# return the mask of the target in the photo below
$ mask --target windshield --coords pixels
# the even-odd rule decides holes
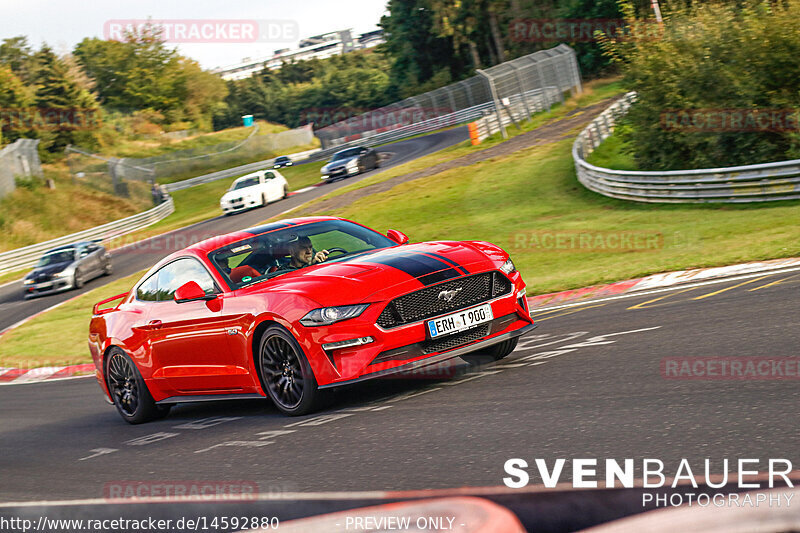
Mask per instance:
[[[231,287],[238,288],[256,282],[276,277],[309,265],[308,260],[323,250],[328,252],[321,262],[326,263],[335,262],[355,254],[393,246],[397,246],[395,242],[372,230],[350,222],[338,220],[326,220],[268,232],[220,248],[209,253],[209,258]],[[302,264],[304,255],[307,253],[306,264]]]
[[[75,248],[67,248],[49,252],[42,256],[36,266],[38,267],[42,267],[55,264],[74,261],[75,255]]]
[[[352,148],[350,149],[344,150],[333,155],[331,162],[339,160],[347,159],[359,155],[361,148]]]
[[[259,178],[260,177],[257,176],[239,180],[235,182],[230,190],[237,190],[246,188],[254,186],[259,184]]]

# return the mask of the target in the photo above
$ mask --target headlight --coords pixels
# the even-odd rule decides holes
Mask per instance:
[[[512,260],[509,258],[499,269],[508,275],[509,275],[516,271],[516,268]]]
[[[26,285],[30,285],[34,284],[34,281],[31,279],[24,279],[23,284]]]
[[[332,307],[316,309],[309,312],[299,322],[306,326],[313,326],[328,325],[340,321],[356,317],[363,313],[370,304],[355,305]]]
[[[53,277],[56,278],[65,278],[70,277],[71,273],[71,272],[66,270],[61,272],[53,274]]]

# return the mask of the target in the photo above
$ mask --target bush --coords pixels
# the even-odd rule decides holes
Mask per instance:
[[[622,66],[627,87],[638,92],[638,100],[624,120],[631,128],[620,133],[635,151],[637,164],[641,169],[666,170],[741,165],[789,159],[800,155],[800,139],[796,131],[745,131],[734,126],[723,126],[721,131],[688,131],[684,128],[670,130],[662,124],[668,112],[679,110],[737,110],[760,111],[797,109],[800,105],[800,36],[796,26],[800,13],[800,0],[788,0],[772,5],[769,1],[751,0],[736,6],[725,3],[697,3],[666,13],[663,33],[658,38],[605,41],[604,51]]]

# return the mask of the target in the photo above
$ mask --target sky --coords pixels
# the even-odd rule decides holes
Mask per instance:
[[[85,37],[104,37],[120,22],[154,20],[179,21],[184,22],[184,40],[190,40],[192,32],[214,27],[216,33],[206,33],[205,38],[214,42],[191,42],[171,43],[181,54],[195,59],[206,69],[234,64],[246,57],[259,58],[271,56],[276,49],[295,47],[299,39],[327,32],[351,28],[358,34],[377,29],[380,18],[385,12],[386,0],[127,0],[86,0],[82,1],[52,0],[0,0],[0,39],[21,35],[25,35],[34,48],[39,48],[44,41],[58,53],[66,53]],[[221,36],[229,40],[237,38],[236,31],[246,33],[250,23],[240,21],[255,21],[266,34],[254,42],[220,42]],[[215,26],[201,26],[192,21],[215,24]]]

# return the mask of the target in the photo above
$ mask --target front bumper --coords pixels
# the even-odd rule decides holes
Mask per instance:
[[[253,199],[247,198],[237,202],[233,202],[225,204],[221,204],[221,209],[226,213],[233,213],[242,211],[259,206],[260,204],[257,199]]]
[[[437,364],[459,356],[467,354],[484,349],[507,340],[525,335],[538,326],[535,324],[529,324],[518,329],[508,332],[480,341],[459,347],[437,354],[432,355],[424,359],[417,360],[394,367],[365,374],[350,380],[323,385],[319,387],[320,389],[329,388],[356,383],[367,380],[398,373],[404,373],[431,365]]]
[[[30,285],[24,285],[24,298],[29,298],[54,294],[73,288],[73,283],[71,278],[57,278],[46,282],[43,282]]]
[[[307,355],[318,384],[322,388],[332,387],[388,374],[403,372],[408,369],[427,365],[481,349],[528,332],[533,321],[530,317],[524,297],[524,283],[517,272],[511,278],[512,288],[509,293],[486,300],[471,303],[467,307],[457,308],[407,324],[387,327],[379,326],[379,318],[388,305],[375,302],[361,316],[327,326],[311,327],[297,326],[295,333]],[[486,304],[491,304],[493,318],[490,322],[436,339],[431,338],[426,323],[439,317],[463,309]],[[367,337],[373,339],[367,343],[348,347],[323,349],[322,346]]]

